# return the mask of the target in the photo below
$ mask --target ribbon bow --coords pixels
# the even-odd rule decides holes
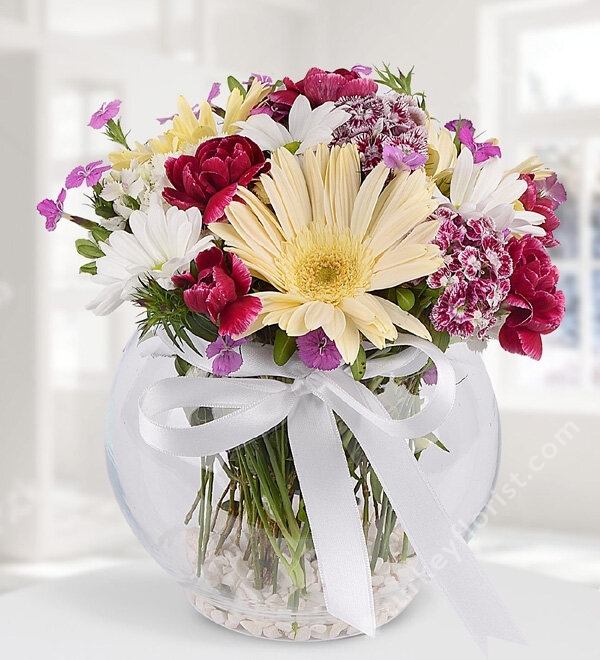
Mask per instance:
[[[328,612],[368,635],[374,635],[376,626],[369,558],[346,459],[333,412],[337,414],[351,430],[374,469],[423,566],[446,595],[480,647],[486,652],[488,635],[520,643],[523,639],[461,535],[457,534],[438,497],[421,470],[406,440],[424,436],[440,427],[453,407],[456,385],[453,367],[437,346],[413,336],[401,335],[394,345],[408,347],[398,354],[369,361],[365,377],[381,376],[398,377],[414,374],[430,358],[437,368],[438,381],[432,396],[420,411],[407,419],[393,420],[374,394],[343,368],[328,372],[309,370],[296,357],[283,367],[275,365],[270,348],[251,343],[244,345],[244,362],[240,370],[228,378],[166,378],[151,385],[139,399],[139,426],[144,442],[158,450],[182,457],[197,457],[224,452],[263,434],[287,418],[289,442],[310,525]],[[176,427],[163,423],[166,413],[181,408],[198,406],[227,409],[223,416],[199,426]],[[186,347],[179,349],[163,337],[169,352],[210,373],[210,362]],[[440,550],[447,544],[453,547],[453,556],[440,563]],[[256,377],[268,375],[293,379],[292,384]]]

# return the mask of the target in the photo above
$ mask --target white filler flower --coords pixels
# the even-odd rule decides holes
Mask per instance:
[[[131,299],[135,290],[145,278],[152,277],[165,289],[175,288],[170,279],[180,268],[187,267],[199,252],[212,246],[211,236],[202,237],[202,215],[196,207],[185,211],[172,207],[165,212],[159,194],[151,196],[148,212],[134,211],[129,218],[131,233],[124,230],[115,230],[101,247],[105,255],[97,260],[97,274],[93,278],[94,282],[104,285],[102,292],[86,307],[98,315],[108,315],[125,300]]]
[[[293,153],[303,154],[306,149],[314,147],[320,143],[327,144],[331,142],[334,130],[346,122],[350,115],[345,111],[335,106],[334,102],[326,102],[312,110],[308,98],[300,94],[294,102],[289,113],[289,130],[266,114],[257,114],[250,116],[247,121],[237,122],[237,126],[241,127],[240,135],[247,137],[257,143],[262,150],[274,152],[277,148],[285,146]]]

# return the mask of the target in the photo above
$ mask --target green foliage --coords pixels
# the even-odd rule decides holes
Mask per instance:
[[[359,351],[355,360],[351,366],[351,371],[353,376],[355,380],[361,380],[366,372],[367,362],[366,354],[364,348],[360,345]]]
[[[282,366],[287,363],[296,350],[296,341],[294,337],[289,337],[285,331],[280,328],[277,328],[273,349],[273,359],[277,365]]]
[[[109,230],[97,224],[89,230],[90,231],[96,243],[103,242],[107,240],[111,233]]]
[[[120,118],[115,121],[114,119],[109,119],[105,126],[105,135],[112,141],[124,147],[125,149],[130,150],[126,138],[129,133],[129,131],[126,135],[123,131]]]
[[[382,70],[376,67],[375,70],[380,78],[375,80],[378,84],[382,84],[399,93],[416,97],[420,108],[425,109],[425,94],[422,92],[412,92],[412,77],[414,66],[407,74],[403,74],[399,68],[397,74],[393,73],[387,64],[383,64]]]
[[[228,87],[230,92],[233,92],[234,89],[238,89],[238,91],[242,94],[242,98],[245,98],[247,94],[247,89],[233,76],[228,76],[227,81]]]
[[[92,275],[96,275],[97,273],[97,268],[96,261],[92,261],[80,266],[79,271],[81,273],[87,273]]]
[[[396,290],[396,299],[398,306],[402,309],[407,312],[411,310],[414,307],[416,299],[414,294],[412,290],[408,288],[402,287],[398,287]]]
[[[91,199],[96,215],[102,218],[107,219],[113,218],[117,215],[113,207],[113,203],[102,198],[100,194],[103,188],[102,184],[98,183],[92,187],[93,194]]]
[[[190,333],[210,342],[214,341],[218,335],[217,328],[207,316],[193,312],[186,307],[181,289],[165,290],[155,280],[150,278],[146,281],[140,281],[140,285],[136,290],[134,296],[134,303],[143,308],[146,315],[137,322],[141,333],[141,338],[156,328],[162,327],[169,338],[175,346],[181,348],[185,342],[193,351],[198,352],[190,337]]]
[[[84,257],[90,259],[96,259],[105,255],[95,242],[87,239],[77,239],[75,242],[76,249],[79,254]]]

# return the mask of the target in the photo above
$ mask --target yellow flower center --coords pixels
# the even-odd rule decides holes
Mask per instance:
[[[367,290],[373,269],[373,259],[371,254],[362,244],[359,238],[351,234],[348,229],[339,229],[320,223],[315,223],[303,229],[292,241],[284,243],[280,268],[287,291],[299,294],[307,300],[321,301],[333,304],[337,304],[347,297],[354,297],[363,293]]]

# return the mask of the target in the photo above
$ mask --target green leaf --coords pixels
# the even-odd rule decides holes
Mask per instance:
[[[84,257],[90,259],[96,259],[105,255],[100,248],[93,242],[87,239],[77,239],[75,242],[76,249],[79,254]]]
[[[396,298],[398,306],[403,310],[407,312],[411,310],[415,303],[415,296],[412,290],[407,288],[401,287],[396,288]]]
[[[381,503],[382,501],[383,488],[375,472],[371,469],[369,473],[371,489],[374,497],[377,502]]]
[[[450,341],[450,334],[445,331],[438,331],[431,327],[429,327],[430,332],[432,337],[432,341],[441,351],[445,352],[449,345]]]
[[[287,363],[296,350],[296,339],[288,336],[287,333],[280,328],[278,328],[275,337],[273,351],[273,359],[277,365],[282,366]]]
[[[92,227],[90,231],[91,231],[93,237],[97,243],[106,241],[110,235],[110,231],[100,225],[95,225],[97,226]]]
[[[227,81],[228,87],[231,93],[234,89],[238,89],[244,98],[246,97],[247,91],[244,87],[236,78],[232,76],[228,76]]]
[[[366,371],[367,363],[366,354],[364,348],[360,345],[358,354],[354,362],[351,366],[351,371],[353,376],[355,380],[359,381],[363,378]]]
[[[192,312],[187,315],[186,324],[191,332],[195,335],[201,338],[211,342],[216,340],[218,335],[218,330],[214,323],[205,315]]]
[[[97,268],[96,261],[92,261],[80,266],[79,271],[81,273],[88,273],[92,275],[96,275],[97,273]]]
[[[175,368],[179,376],[185,376],[190,368],[191,365],[180,357],[176,355],[174,363]]]
[[[125,205],[126,206],[133,210],[139,210],[140,206],[140,204],[137,199],[134,198],[128,195],[124,195],[123,197],[123,201]]]

